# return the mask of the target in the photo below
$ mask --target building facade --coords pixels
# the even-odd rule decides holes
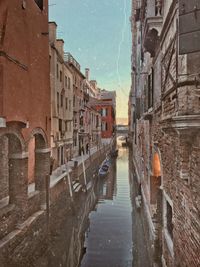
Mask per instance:
[[[198,19],[200,15],[198,1],[158,1],[142,0],[140,1],[133,1],[131,21],[132,31],[132,86],[129,99],[129,136],[133,152],[133,158],[138,185],[141,189],[143,202],[143,208],[148,230],[148,238],[154,263],[160,266],[192,266],[196,267],[200,265],[200,261],[198,253],[200,249],[200,234],[199,205],[200,201],[199,184],[199,175],[200,163],[199,159],[200,143],[200,125],[199,80],[198,75],[200,71],[199,59],[200,55],[199,34],[199,26]],[[193,11],[195,5],[197,12]]]
[[[113,91],[100,90],[98,96],[98,100],[95,106],[97,111],[100,112],[101,116],[102,123],[101,124],[101,129],[102,133],[101,135],[103,139],[109,139],[113,137],[116,129],[116,93],[117,92]]]
[[[64,40],[56,38],[56,30],[57,26],[55,22],[49,22],[49,37],[50,45],[49,43],[50,63],[50,68],[51,90],[51,146],[52,150],[51,155],[53,159],[54,165],[54,169],[60,167],[68,162],[73,156],[73,92],[73,88],[72,84],[73,80],[73,75],[68,65],[64,59]]]
[[[72,83],[73,85],[73,155],[74,157],[82,154],[80,153],[83,149],[84,140],[83,135],[83,123],[84,103],[84,98],[83,83],[85,79],[85,77],[81,71],[81,67],[80,65],[73,56],[69,53],[65,53],[64,57],[67,65],[70,69],[72,73],[73,79]]]
[[[16,0],[12,1],[3,0],[0,4],[0,148],[1,146],[0,155],[0,200],[1,204],[0,237],[1,239],[14,230],[16,225],[21,223],[35,212],[44,207],[45,201],[45,177],[49,174],[50,144],[50,90],[48,42],[48,1],[24,1],[20,2]],[[15,18],[21,18],[17,24]]]
[[[87,132],[88,140],[86,140],[86,147],[89,143],[89,148],[97,147],[100,146],[101,142],[101,116],[99,112],[93,107],[93,101],[96,101],[99,91],[97,87],[97,82],[94,80],[90,81],[90,69],[86,67],[85,72],[85,76],[86,78],[84,82],[84,91],[85,99],[84,103],[85,103],[84,124],[86,134]]]

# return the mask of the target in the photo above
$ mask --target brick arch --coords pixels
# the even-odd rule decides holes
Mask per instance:
[[[23,135],[16,129],[7,127],[5,128],[1,128],[0,131],[0,138],[4,136],[9,137],[7,138],[12,137],[12,140],[10,140],[14,142],[11,142],[13,147],[13,153],[18,153],[26,151],[26,147],[24,138]],[[16,140],[16,144],[14,144],[15,142]]]
[[[154,145],[152,153],[151,162],[151,167],[150,186],[150,191],[151,195],[150,200],[151,198],[151,204],[157,204],[158,199],[158,195],[159,189],[163,182],[163,177],[161,155],[160,151],[157,145]]]
[[[22,135],[18,130],[13,127],[8,127],[0,129],[0,147],[2,148],[0,152],[0,200],[4,202],[4,204],[15,204],[15,209],[17,210],[15,219],[17,220],[23,218],[25,215],[27,195],[27,161],[28,155],[26,151],[25,141]]]
[[[42,128],[34,128],[30,134],[30,137],[28,141],[28,142],[32,139],[31,138],[36,137],[36,144],[37,148],[41,149],[46,148],[48,147],[48,143],[46,134]],[[28,143],[26,144],[28,145]]]
[[[29,152],[28,171],[28,183],[30,184],[30,188],[39,192],[40,196],[40,202],[41,206],[43,206],[45,202],[45,180],[47,175],[49,175],[50,169],[50,150],[48,146],[48,144],[47,137],[44,131],[40,128],[36,128],[32,130],[32,131],[26,145]]]

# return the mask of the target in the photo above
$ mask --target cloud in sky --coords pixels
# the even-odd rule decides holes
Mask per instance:
[[[56,22],[58,26],[58,37],[64,39],[65,43],[65,50],[71,52],[81,65],[83,71],[88,66],[91,70],[91,79],[97,79],[99,87],[117,91],[117,115],[120,117],[127,117],[127,109],[128,95],[130,87],[131,71],[130,63],[131,45],[131,35],[129,19],[131,8],[131,0],[58,0],[60,1],[51,0],[49,1],[50,9],[49,19]],[[119,70],[117,67],[117,60],[118,62]],[[119,71],[120,78],[117,76]],[[120,54],[119,51],[119,44],[120,46]],[[55,3],[56,5],[50,5]]]

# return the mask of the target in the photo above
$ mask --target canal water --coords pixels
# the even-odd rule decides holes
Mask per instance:
[[[129,155],[128,149],[120,147],[118,159],[113,160],[111,170],[108,176],[103,179],[97,178],[92,178],[92,185],[90,190],[86,194],[77,195],[75,200],[77,204],[74,208],[73,212],[65,216],[58,217],[49,238],[49,245],[47,250],[30,266],[39,267],[150,267],[147,245],[145,241],[145,233],[142,221],[142,214],[135,208],[135,197],[137,194],[137,186],[134,181],[136,180],[131,162],[131,155]]]
[[[103,180],[99,179],[97,190],[98,201],[94,210],[89,214],[90,225],[87,231],[84,244],[86,251],[80,266],[83,267],[131,267],[133,254],[132,251],[133,244],[132,243],[132,207],[130,193],[128,169],[128,151],[125,149],[120,149],[117,161],[113,163],[111,172],[110,172],[108,177]]]

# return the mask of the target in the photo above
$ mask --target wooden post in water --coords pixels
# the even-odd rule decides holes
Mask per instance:
[[[83,157],[83,152],[81,152],[82,161],[83,171],[84,179],[85,189],[87,192],[87,183],[86,176],[85,163]]]
[[[73,202],[73,197],[72,186],[70,176],[69,171],[68,169],[68,174],[67,175],[69,188],[70,196]]]
[[[50,175],[46,175],[45,179],[46,191],[46,209],[47,225],[47,229],[49,232],[49,225],[50,209],[50,201],[49,203],[50,199]]]
[[[47,244],[48,250],[47,249],[47,254],[48,256],[50,252],[50,224],[49,226],[50,220],[50,175],[46,175],[45,179],[46,195],[46,215],[47,231]],[[48,257],[48,266],[49,264],[49,256]]]

